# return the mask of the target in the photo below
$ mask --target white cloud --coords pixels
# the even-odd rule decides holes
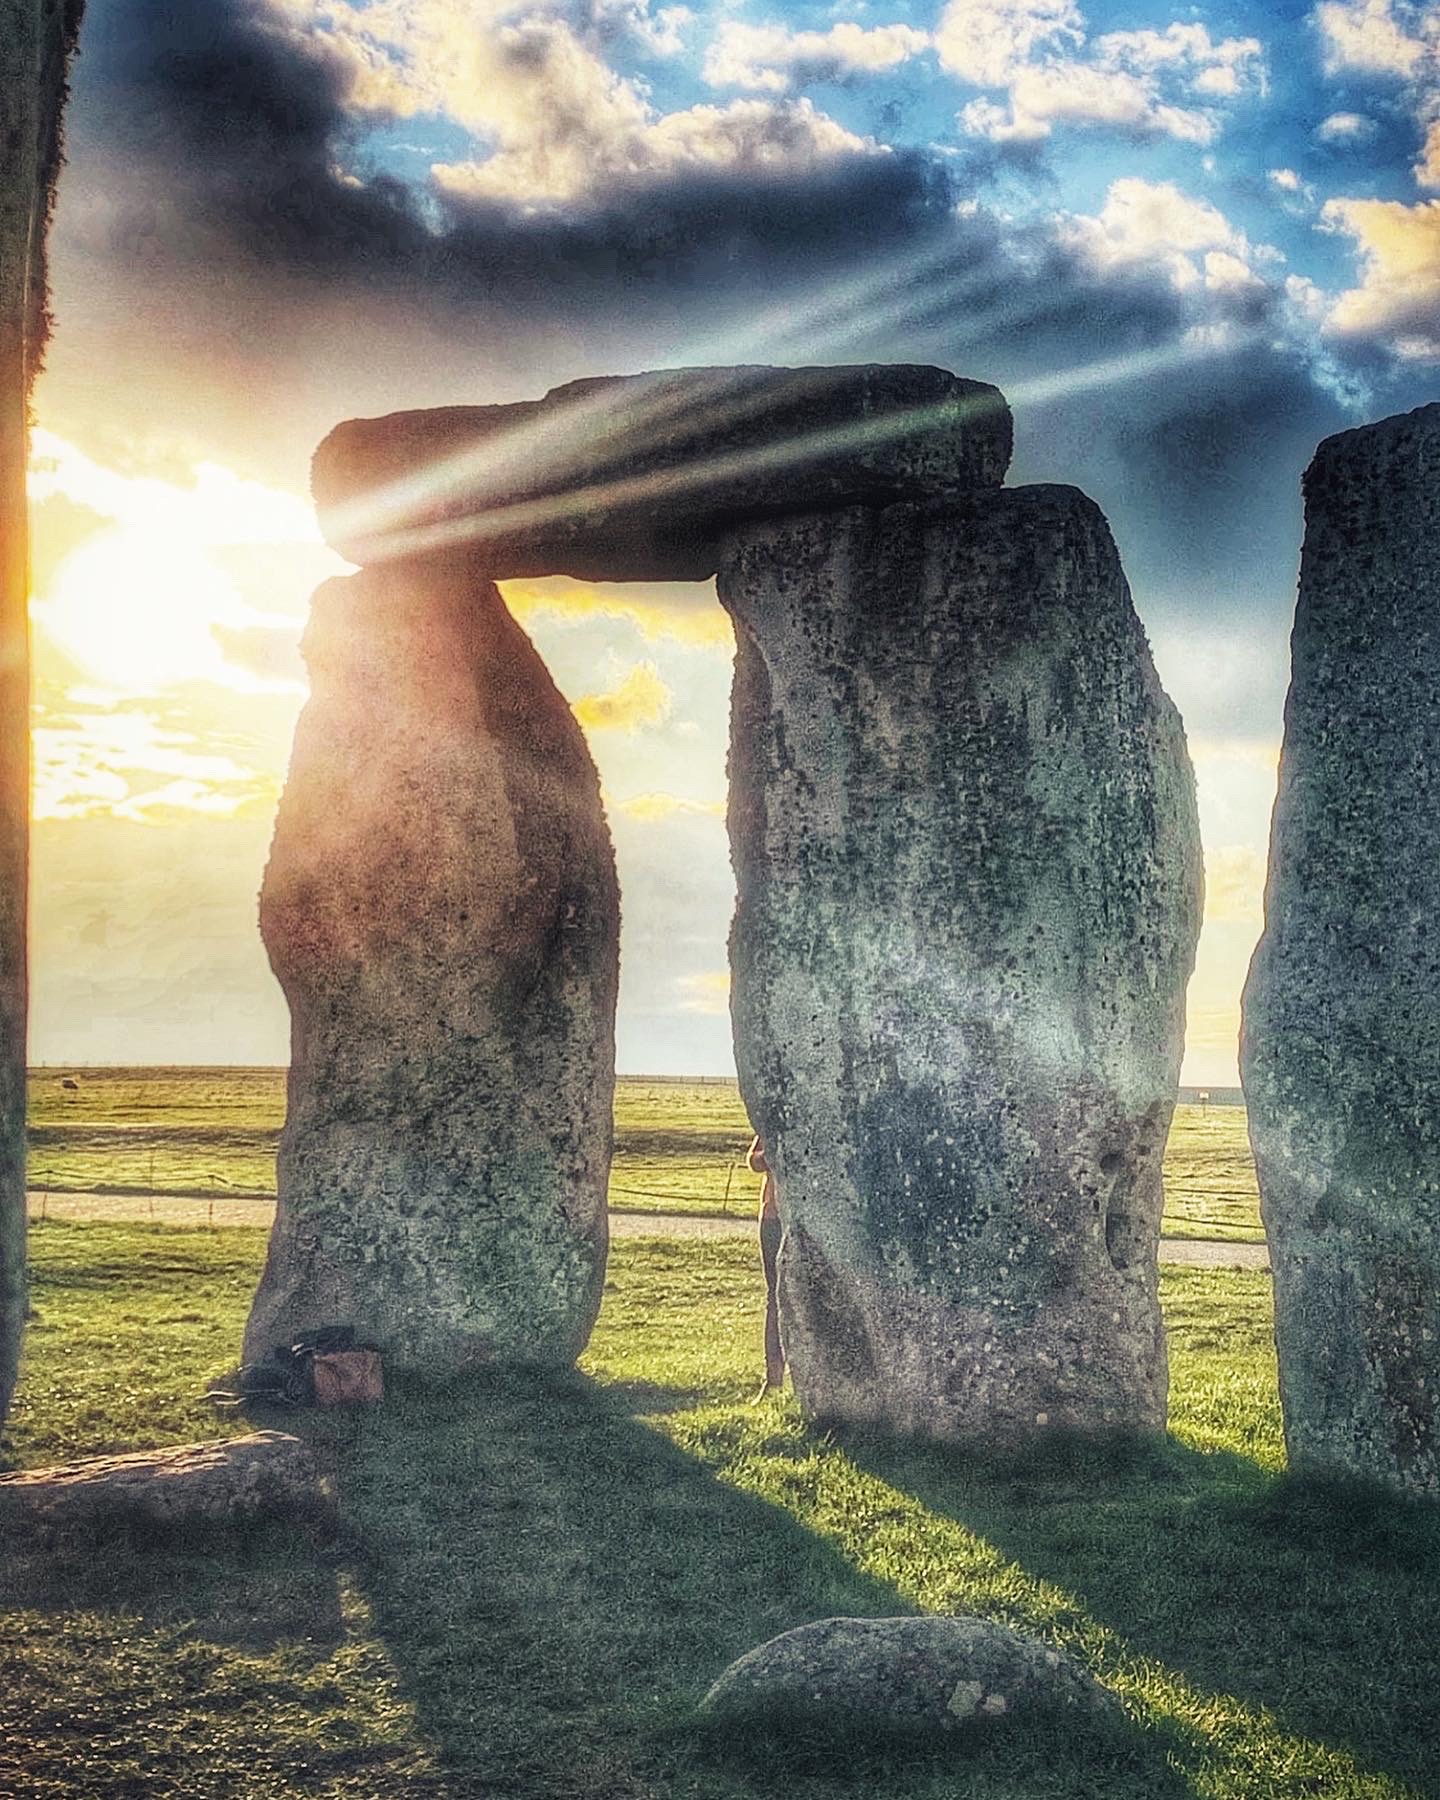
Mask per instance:
[[[1414,170],[1417,185],[1429,189],[1440,189],[1440,118],[1429,124],[1425,140]]]
[[[1367,141],[1376,135],[1378,128],[1374,121],[1367,116],[1351,112],[1340,112],[1329,115],[1316,127],[1314,136],[1322,142],[1334,145],[1352,145]]]
[[[1187,142],[1209,143],[1215,134],[1215,122],[1201,111],[1166,105],[1159,100],[1153,83],[1133,73],[1076,62],[1039,66],[1019,71],[1011,83],[1009,112],[986,101],[973,102],[962,111],[961,120],[971,132],[1000,142],[1043,139],[1057,123],[1109,127],[1139,136],[1170,136]]]
[[[1317,197],[1314,186],[1302,178],[1296,170],[1286,167],[1267,170],[1267,178],[1271,186],[1275,189],[1285,210],[1295,216],[1303,216],[1314,203]]]
[[[432,172],[439,186],[453,193],[533,205],[575,200],[616,179],[664,175],[697,168],[737,168],[808,172],[846,155],[884,154],[884,146],[851,133],[805,99],[795,102],[740,100],[723,107],[704,104],[649,120],[594,117],[565,137],[548,127],[480,161],[435,166]]]
[[[725,24],[707,52],[702,76],[711,86],[732,86],[779,93],[798,82],[840,79],[892,69],[928,48],[931,42],[929,34],[901,23],[867,28],[852,22],[839,22],[827,31],[793,31],[781,24],[753,25],[732,21]]]
[[[727,805],[724,801],[701,801],[662,791],[649,791],[632,796],[618,803],[618,810],[628,817],[643,823],[659,823],[678,815],[701,818],[724,819]]]
[[[146,711],[77,712],[67,715],[43,712],[34,732],[34,817],[38,820],[58,820],[102,815],[143,823],[176,811],[230,818],[250,805],[272,803],[278,792],[273,778],[228,756],[199,750],[194,734],[164,727],[156,714]]]
[[[1084,41],[1084,20],[1073,0],[950,0],[939,22],[935,41],[943,67],[978,86],[1003,86],[1039,53],[1067,45],[1078,46]]]
[[[1328,74],[1354,72],[1406,78],[1415,75],[1427,52],[1423,33],[1433,36],[1436,14],[1421,15],[1418,9],[1388,0],[1323,0],[1312,16],[1322,38],[1323,67]]]
[[[1227,250],[1212,250],[1205,252],[1203,260],[1203,278],[1205,289],[1212,294],[1236,298],[1268,292],[1268,285],[1244,260]]]
[[[1249,844],[1232,844],[1207,848],[1205,854],[1205,920],[1240,920],[1258,926],[1263,923],[1263,902],[1268,858],[1263,847]]]
[[[1325,227],[1352,237],[1360,264],[1360,283],[1337,296],[1326,321],[1330,330],[1342,336],[1373,338],[1404,359],[1440,363],[1440,199],[1421,201],[1412,206],[1401,202],[1338,197],[1327,202],[1321,213]]]
[[[77,446],[42,428],[33,432],[28,490],[33,505],[59,495],[128,529],[183,537],[188,543],[213,547],[241,545],[318,545],[323,542],[312,505],[302,497],[243,479],[217,464],[199,463],[189,484],[124,473],[97,463]]]
[[[681,1011],[712,1015],[728,1015],[731,984],[730,971],[722,969],[681,976],[676,979],[675,985],[685,997],[679,1003]]]
[[[616,181],[706,167],[781,168],[803,172],[844,155],[881,153],[883,146],[848,131],[806,102],[745,101],[660,114],[637,82],[617,73],[571,23],[552,15],[517,16],[499,5],[462,0],[373,0],[365,7],[345,0],[281,0],[295,29],[322,41],[350,69],[348,104],[355,112],[405,117],[433,111],[465,127],[476,141],[476,155],[434,165],[431,175],[444,192],[534,208],[579,200]],[[667,46],[688,20],[683,8],[651,13],[621,8],[634,36],[650,31],[651,47]]]
[[[1140,137],[1168,136],[1203,145],[1215,138],[1219,121],[1213,105],[1264,85],[1263,50],[1258,38],[1212,40],[1204,25],[1173,23],[1163,31],[1151,29],[1108,33],[1086,48],[1085,21],[1074,5],[972,5],[969,0],[953,0],[936,36],[943,65],[979,86],[1008,87],[1008,107],[986,97],[965,105],[958,118],[964,130],[998,142],[1033,141],[1046,137],[1057,124],[1098,126]]]
[[[1212,40],[1205,25],[1175,22],[1162,31],[1147,29],[1109,33],[1095,41],[1095,58],[1104,66],[1154,72],[1174,72],[1189,81],[1194,90],[1224,98],[1237,95],[1250,85],[1263,86],[1265,79],[1263,45],[1254,37]]]
[[[43,651],[48,644],[94,680],[124,693],[155,693],[197,679],[248,693],[296,691],[301,685],[293,672],[265,672],[246,651],[259,633],[274,644],[298,639],[309,588],[346,565],[323,544],[311,505],[297,496],[244,480],[219,465],[200,464],[189,484],[127,474],[96,462],[76,446],[42,429],[34,432],[28,494],[37,510],[58,497],[99,516],[108,526],[81,539],[56,564],[31,607]],[[263,610],[245,596],[231,563],[234,551],[283,548],[294,581],[267,585]]]
[[[1166,272],[1176,290],[1235,288],[1241,272],[1248,281],[1257,282],[1252,266],[1256,260],[1273,261],[1276,254],[1266,246],[1255,247],[1210,203],[1187,194],[1172,183],[1151,183],[1135,176],[1112,182],[1099,215],[1066,215],[1057,222],[1057,236],[1099,272],[1144,265]]]
[[[665,6],[652,15],[644,5],[637,5],[627,11],[626,20],[629,30],[639,43],[653,55],[665,58],[677,56],[684,52],[687,33],[696,20],[696,15],[689,7],[682,5]]]
[[[1428,189],[1440,188],[1440,3],[1423,7],[1408,0],[1325,0],[1312,15],[1324,42],[1324,67],[1329,74],[1381,76],[1398,82],[1421,139],[1413,169],[1416,185]],[[1325,142],[1354,143],[1375,135],[1376,125],[1361,114],[1333,114],[1320,125],[1317,134]]]

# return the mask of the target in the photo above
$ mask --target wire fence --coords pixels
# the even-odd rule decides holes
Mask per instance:
[[[134,1189],[97,1187],[85,1190],[31,1187],[31,1218],[45,1221],[50,1217],[52,1196],[58,1203],[55,1216],[87,1216],[135,1219],[143,1206],[146,1219],[173,1217],[175,1210],[197,1211],[203,1205],[206,1224],[214,1226],[217,1201],[222,1206],[222,1223],[242,1221],[251,1207],[274,1204],[275,1194],[242,1190],[219,1176],[215,1186],[142,1191]],[[748,1173],[745,1163],[736,1162],[727,1168],[723,1194],[717,1198],[715,1190],[642,1187],[610,1180],[607,1193],[654,1202],[677,1202],[729,1217],[739,1216],[730,1208],[736,1176]],[[1162,1236],[1172,1226],[1207,1229],[1222,1234],[1215,1241],[1264,1241],[1261,1221],[1166,1210],[1161,1219]],[[1251,1240],[1230,1237],[1237,1232],[1253,1234]],[[663,1213],[663,1205],[652,1209]]]

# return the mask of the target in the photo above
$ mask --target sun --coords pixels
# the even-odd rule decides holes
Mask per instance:
[[[231,579],[202,546],[182,541],[168,543],[141,529],[120,527],[91,537],[62,559],[45,599],[36,601],[35,616],[53,642],[95,683],[128,694],[154,693],[192,680],[232,682],[234,673],[215,634],[216,625],[243,625],[251,613]]]

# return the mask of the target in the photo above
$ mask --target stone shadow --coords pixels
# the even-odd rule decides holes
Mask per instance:
[[[1433,1698],[1440,1689],[1440,1508],[1425,1508],[1369,1490],[1330,1487],[1274,1476],[1232,1452],[1196,1453],[1175,1439],[1054,1442],[1015,1459],[961,1459],[939,1448],[903,1447],[848,1435],[840,1441],[859,1466],[976,1533],[1034,1576],[1063,1588],[1086,1614],[1122,1635],[1128,1647],[1182,1675],[1197,1689],[1266,1707],[1287,1731],[1352,1754],[1363,1767],[1404,1779],[1421,1793],[1440,1794],[1440,1723]]]
[[[12,1543],[0,1563],[0,1611],[132,1614],[146,1631],[177,1632],[216,1645],[262,1652],[283,1644],[301,1646],[317,1659],[327,1656],[344,1636],[337,1576],[308,1534],[278,1523],[211,1528],[172,1534],[161,1543],[149,1532],[123,1525],[59,1549]]]
[[[753,1733],[746,1742],[696,1719],[695,1702],[734,1656],[786,1628],[832,1614],[893,1614],[912,1610],[891,1587],[860,1572],[832,1545],[782,1509],[727,1485],[631,1411],[654,1405],[654,1389],[605,1389],[578,1375],[492,1370],[436,1388],[396,1383],[382,1412],[313,1421],[338,1467],[343,1509],[353,1532],[353,1578],[439,1765],[457,1793],[508,1792],[553,1796],[864,1794],[1031,1796],[1053,1793],[1057,1757],[1073,1775],[1067,1795],[1134,1793],[1174,1800],[1193,1791],[1166,1763],[1172,1736],[1128,1721],[1002,1731],[983,1740],[900,1741],[851,1732],[823,1738]]]

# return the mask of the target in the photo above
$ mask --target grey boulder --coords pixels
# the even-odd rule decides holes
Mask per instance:
[[[793,1629],[746,1653],[726,1669],[701,1702],[706,1713],[733,1718],[802,1714],[853,1719],[859,1717],[890,1726],[948,1728],[1043,1712],[1080,1710],[1101,1715],[1117,1709],[1115,1698],[1068,1654],[1008,1627],[975,1617],[927,1616],[883,1618],[832,1618]]]

